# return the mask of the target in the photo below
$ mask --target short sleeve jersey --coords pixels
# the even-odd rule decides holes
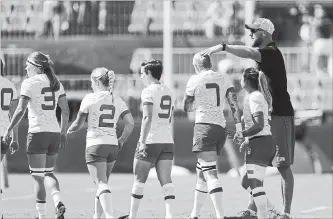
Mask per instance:
[[[104,144],[118,145],[118,141],[116,133],[116,126],[119,119],[123,117],[130,112],[125,102],[120,97],[116,95],[112,95],[107,91],[101,91],[87,94],[81,102],[80,111],[82,113],[88,114],[88,127],[86,139],[86,147],[97,145]]]
[[[153,105],[153,111],[151,127],[146,140],[146,144],[169,143],[174,143],[172,132],[171,123],[173,113],[174,105],[174,95],[172,91],[168,87],[163,84],[151,84],[144,89],[141,94],[142,105]]]
[[[219,73],[210,70],[196,75],[191,76],[187,84],[186,89],[186,95],[190,96],[194,96],[194,102],[196,110],[195,115],[195,123],[206,123],[219,125],[225,128],[226,124],[226,120],[223,113],[226,94],[229,88],[234,87],[228,75]]]
[[[292,104],[290,100],[290,96],[287,90],[287,76],[283,57],[281,51],[279,50],[274,42],[272,42],[265,47],[258,50],[261,54],[261,62],[257,62],[259,69],[266,75],[268,79],[269,87],[272,97],[272,115],[283,116],[294,116],[294,110]]]
[[[66,95],[62,84],[60,82],[60,87],[58,91],[52,91],[49,80],[45,74],[39,74],[32,77],[25,79],[22,83],[20,92],[22,96],[29,98],[28,109],[29,128],[28,132],[32,133],[45,132],[60,132],[60,128],[56,116],[56,108],[58,103],[59,97]]]
[[[263,113],[264,119],[264,126],[263,130],[256,134],[248,137],[251,138],[255,136],[260,136],[271,135],[271,131],[270,130],[271,128],[268,121],[269,115],[268,109],[268,105],[262,93],[258,91],[255,91],[250,94],[245,96],[244,101],[243,113],[245,125],[245,129],[249,129],[254,123],[253,122],[253,116],[256,116],[256,114]]]
[[[0,130],[0,137],[8,127],[10,123],[9,115],[9,111],[11,102],[12,101],[17,99],[17,91],[14,85],[11,81],[4,77],[0,76]]]

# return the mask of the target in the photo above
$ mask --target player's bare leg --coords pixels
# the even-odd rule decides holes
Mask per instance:
[[[147,161],[136,159],[134,159],[134,168],[133,166],[134,172],[134,181],[132,189],[132,194],[130,208],[130,212],[128,218],[136,218],[141,200],[143,197],[144,186],[149,174],[150,168],[151,170],[152,163]]]
[[[165,208],[165,218],[173,218],[174,207],[175,201],[175,195],[174,186],[171,179],[172,164],[173,160],[159,160],[156,164],[155,169],[156,167],[157,176],[160,183],[162,187],[164,192]]]
[[[191,218],[198,218],[201,209],[207,196],[208,190],[207,183],[202,171],[201,165],[198,161],[197,163],[196,171],[197,175],[197,179],[196,186],[194,193],[194,201],[192,211],[190,217]]]
[[[45,175],[44,170],[45,172],[46,154],[28,154],[28,161],[30,170],[32,177],[34,180],[34,189],[36,201],[36,209],[38,213],[38,218],[41,219],[46,218],[47,214],[46,201],[46,191],[44,183]]]
[[[87,164],[88,170],[94,181],[97,188],[96,189],[96,195],[98,198],[103,209],[106,218],[114,218],[113,212],[112,197],[111,191],[108,185],[106,171],[107,173],[107,166],[106,162],[93,162]]]
[[[289,165],[288,167],[278,167],[278,169],[281,175],[281,189],[283,198],[284,212],[282,216],[281,214],[281,218],[290,218],[290,214],[292,201],[293,196],[294,182],[294,177],[291,169]]]
[[[203,173],[206,180],[209,193],[215,209],[216,214],[216,218],[224,218],[223,205],[223,190],[219,181],[216,166],[217,156],[216,151],[206,151],[202,152],[198,152],[197,154],[198,160],[200,162]]]
[[[65,206],[64,205],[61,200],[60,191],[60,187],[58,179],[56,177],[53,172],[54,168],[57,158],[58,154],[54,154],[56,155],[47,155],[46,158],[45,178],[45,182],[46,188],[50,189],[51,195],[54,202],[54,204],[56,211],[56,218],[64,218],[64,214],[66,210]]]
[[[95,213],[94,211],[93,219],[97,219],[101,218],[103,213],[103,209],[101,204],[97,196],[95,196]],[[109,163],[107,163],[107,169],[106,174],[107,178],[107,182],[109,182],[109,178],[113,169],[115,162],[116,161]]]

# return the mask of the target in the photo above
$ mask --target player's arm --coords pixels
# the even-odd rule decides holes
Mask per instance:
[[[77,131],[82,127],[86,120],[88,115],[89,114],[85,113],[79,111],[75,120],[71,125],[66,133],[71,134]]]
[[[261,62],[262,60],[261,54],[258,49],[259,48],[248,47],[250,46],[238,45],[229,45],[225,44],[224,43],[225,47],[224,51],[239,57],[244,58],[248,58],[258,62]],[[218,44],[218,45],[211,47],[203,51],[202,54],[207,55],[205,54],[210,55],[219,52],[223,51],[223,44]]]
[[[190,96],[186,94],[185,93],[183,100],[183,110],[186,112],[190,112],[195,110],[194,103],[194,98],[195,100],[194,96]]]
[[[262,102],[265,101],[262,96],[252,96],[254,95],[250,96],[249,101],[250,111],[253,119],[253,125],[247,129],[242,132],[243,136],[246,137],[254,135],[258,133],[263,130],[264,126],[264,121],[263,106]]]
[[[27,108],[28,103],[30,99],[29,97],[25,96],[21,96],[21,97],[18,102],[17,107],[13,115],[9,126],[7,130],[8,132],[8,133],[12,131],[16,127],[23,117]]]
[[[227,89],[226,94],[226,98],[229,105],[231,109],[233,117],[235,122],[236,130],[238,132],[242,131],[241,114],[238,103],[237,98],[237,96],[234,87],[231,87]]]
[[[145,145],[147,137],[149,132],[151,128],[152,119],[153,111],[153,103],[151,102],[144,102],[142,108],[143,112],[143,116],[141,128],[141,133],[139,141],[140,143],[144,143]]]
[[[195,101],[195,87],[196,89],[195,82],[195,77],[192,76],[187,83],[186,88],[185,94],[183,100],[183,110],[186,112],[190,112],[195,110],[194,99]]]
[[[61,95],[58,100],[58,104],[61,110],[61,134],[66,134],[68,125],[69,117],[70,112],[66,95]]]
[[[13,99],[11,102],[10,106],[9,107],[9,118],[12,119],[15,111],[17,109],[18,103],[18,99]],[[17,142],[18,142],[18,126],[16,126],[13,128],[12,137],[12,141]]]
[[[123,144],[128,138],[132,132],[134,127],[134,120],[131,113],[128,111],[129,112],[124,115],[121,115],[121,118],[122,116],[124,123],[125,121],[125,126],[122,134],[118,139],[121,144]]]
[[[257,112],[252,114],[253,121],[253,125],[247,129],[242,132],[243,133],[243,137],[246,137],[254,135],[258,133],[263,130],[264,126],[264,117],[263,112]]]

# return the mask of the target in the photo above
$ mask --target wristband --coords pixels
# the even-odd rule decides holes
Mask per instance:
[[[240,132],[243,136],[242,129],[242,124],[241,123],[237,123],[235,124],[236,130],[236,132]]]
[[[225,43],[221,43],[220,45],[222,45],[222,51],[225,51],[226,45]]]

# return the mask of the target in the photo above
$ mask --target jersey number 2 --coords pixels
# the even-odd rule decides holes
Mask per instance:
[[[206,89],[216,89],[217,105],[218,106],[220,106],[220,92],[219,85],[215,83],[207,83],[206,85]]]
[[[159,118],[164,118],[169,119],[170,123],[171,121],[171,116],[170,116],[173,110],[172,103],[171,105],[172,101],[171,96],[167,95],[163,95],[165,96],[162,96],[161,100],[160,107],[162,110],[167,110],[167,112],[165,113],[158,113]]]
[[[51,105],[47,104],[49,105],[43,104],[41,105],[43,110],[54,110],[56,106],[55,95],[54,91],[49,87],[46,87],[41,90],[41,94],[46,96],[44,96],[44,101],[47,102],[52,102],[52,104]],[[49,95],[45,95],[46,94],[47,93],[51,93],[51,95],[47,94]]]
[[[5,94],[10,94],[11,98],[10,96],[10,101],[8,102],[11,102],[13,98],[13,89],[9,88],[5,88],[1,89],[1,109],[5,111],[8,111],[9,109],[9,104],[7,105],[5,104],[4,99]]]
[[[103,121],[106,119],[113,120],[115,115],[115,106],[113,105],[109,105],[103,104],[102,106],[101,104],[100,111],[104,112],[102,111],[106,110],[110,110],[112,112],[107,114],[105,113],[106,114],[101,114],[99,118],[99,127],[108,127],[112,128],[114,127],[114,123],[110,123]]]

